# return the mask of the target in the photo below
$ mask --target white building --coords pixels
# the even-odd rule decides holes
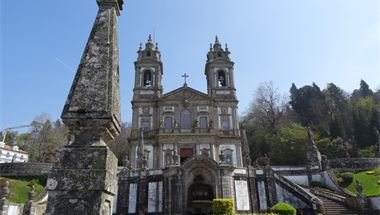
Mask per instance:
[[[18,146],[9,146],[4,143],[5,142],[0,141],[0,163],[4,163],[21,162],[27,162],[29,157],[28,153],[24,151],[19,149]]]

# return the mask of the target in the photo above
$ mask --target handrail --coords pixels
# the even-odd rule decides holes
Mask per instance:
[[[312,206],[313,210],[314,210],[319,213],[323,213],[324,211],[323,206],[323,202],[316,196],[312,193],[308,191],[299,185],[282,176],[275,173],[274,172],[274,176],[276,180],[277,180],[286,186],[293,189],[290,189],[296,192],[300,195]]]

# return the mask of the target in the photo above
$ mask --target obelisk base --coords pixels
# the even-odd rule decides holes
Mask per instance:
[[[50,174],[47,182],[48,196],[49,199],[45,215],[73,215],[77,214],[84,215],[106,215],[111,214],[113,201],[116,190],[116,181],[117,159],[107,146],[67,146],[57,151],[57,160]]]

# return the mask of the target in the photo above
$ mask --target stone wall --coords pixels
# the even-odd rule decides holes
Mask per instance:
[[[0,165],[0,176],[5,177],[10,177],[29,176],[34,176],[47,175],[50,171],[52,167],[52,163],[3,163],[1,164]]]
[[[335,159],[329,160],[329,166],[332,168],[336,169],[340,169],[348,171],[363,170],[368,169],[372,169],[380,166],[380,158],[338,158],[340,159]]]

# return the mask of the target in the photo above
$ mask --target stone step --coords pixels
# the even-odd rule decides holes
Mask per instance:
[[[359,215],[359,213],[358,213],[352,209],[347,207],[343,204],[339,202],[337,202],[333,200],[328,199],[324,197],[318,196],[323,202],[325,210],[325,214],[328,215]]]

